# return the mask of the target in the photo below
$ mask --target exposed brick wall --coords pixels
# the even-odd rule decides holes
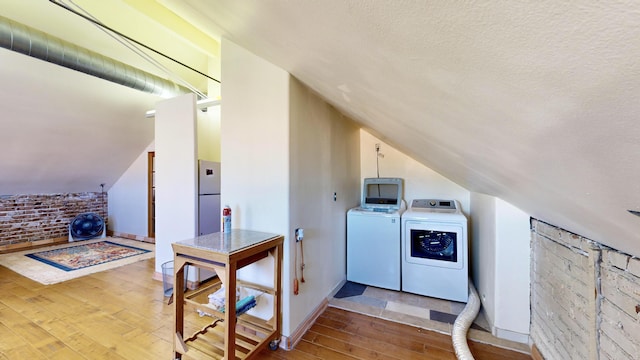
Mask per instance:
[[[596,269],[600,260],[600,251],[594,242],[539,221],[533,221],[532,268],[531,310],[532,314],[531,337],[545,359],[595,359],[597,355],[597,319],[596,310],[597,292]]]
[[[75,216],[84,212],[95,212],[107,220],[107,193],[95,192],[86,193],[19,195],[10,195],[0,196],[0,246],[42,240],[64,237],[68,236],[68,226]]]
[[[603,250],[602,275],[602,292],[600,334],[600,359],[639,359],[640,353],[640,259],[607,248]]]
[[[532,240],[531,338],[545,359],[638,359],[640,351],[640,260],[596,242],[537,220],[532,220],[533,235]]]

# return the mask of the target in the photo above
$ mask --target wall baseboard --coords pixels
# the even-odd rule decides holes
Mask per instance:
[[[544,358],[540,353],[534,342],[531,347],[531,356],[533,360],[545,360]]]
[[[289,337],[283,335],[281,338],[280,347],[286,350],[292,350],[296,345],[302,338],[304,334],[308,331],[315,322],[320,315],[325,311],[329,304],[328,299],[325,298],[318,306],[313,313],[308,316]]]
[[[69,242],[68,237],[59,237],[57,238],[42,240],[23,242],[13,244],[3,245],[0,246],[0,254],[21,251],[54,245],[64,244]]]
[[[115,237],[119,237],[134,240],[155,244],[155,238],[145,237],[147,236],[136,235],[125,233],[108,230],[107,235]]]
[[[495,327],[492,327],[492,331],[493,335],[499,338],[511,341],[520,343],[525,344],[529,343],[530,338],[529,334],[525,334],[499,328]]]

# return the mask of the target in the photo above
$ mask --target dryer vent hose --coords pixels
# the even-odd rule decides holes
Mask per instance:
[[[478,314],[480,307],[480,300],[477,292],[470,278],[469,283],[469,298],[466,306],[456,319],[453,326],[452,335],[453,346],[457,359],[464,360],[473,360],[474,358],[468,346],[467,339],[467,333],[472,323]]]

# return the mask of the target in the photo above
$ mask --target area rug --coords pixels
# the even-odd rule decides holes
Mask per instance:
[[[135,247],[118,244],[108,241],[101,241],[89,244],[82,244],[64,248],[42,251],[24,255],[44,263],[66,271],[73,271],[88,267],[97,265],[149,252],[149,250],[142,249]]]
[[[154,245],[137,241],[113,237],[103,239],[97,239],[71,243],[45,248],[36,249],[0,255],[0,264],[20,274],[45,285],[53,284],[90,274],[114,268],[154,257]]]

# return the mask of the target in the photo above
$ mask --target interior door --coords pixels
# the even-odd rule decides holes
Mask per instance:
[[[155,238],[155,160],[155,152],[148,152],[148,238]]]

